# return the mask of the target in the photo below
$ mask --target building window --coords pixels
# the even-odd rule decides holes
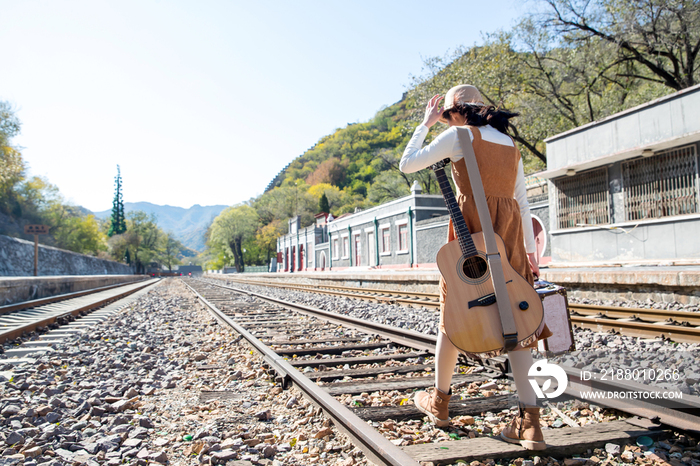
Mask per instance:
[[[303,244],[302,246],[301,244],[299,247],[298,261],[298,265],[297,270],[303,270],[304,266],[304,257],[305,253]]]
[[[349,237],[347,236],[343,236],[342,239],[342,250],[343,254],[342,259],[348,259],[349,257]]]
[[[698,213],[698,165],[695,145],[691,145],[673,149],[657,154],[652,157],[633,160],[622,165],[623,173],[625,217],[626,221],[632,221]]]
[[[332,241],[333,247],[333,251],[332,255],[333,259],[338,260],[339,258],[339,242],[338,238],[334,238]]]
[[[570,177],[553,180],[555,188],[557,203],[557,224],[559,229],[563,229],[589,225],[609,224],[611,219],[607,168],[602,168]]]
[[[360,266],[362,261],[361,260],[361,239],[360,234],[355,234],[354,237],[354,261],[353,265],[356,266]]]
[[[381,244],[381,255],[387,255],[391,253],[391,246],[390,229],[387,227],[380,230]]]
[[[404,252],[408,251],[408,224],[398,225],[398,246],[399,252]]]

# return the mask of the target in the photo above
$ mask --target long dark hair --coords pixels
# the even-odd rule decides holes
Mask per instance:
[[[455,112],[460,114],[466,118],[466,125],[475,126],[481,126],[490,125],[504,134],[509,135],[509,131],[512,126],[509,121],[520,114],[497,108],[492,105],[486,105],[482,106],[463,103],[456,103],[452,108],[443,112],[442,116],[449,120],[449,114]]]

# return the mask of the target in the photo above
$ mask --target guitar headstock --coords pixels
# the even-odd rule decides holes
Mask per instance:
[[[431,169],[434,170],[444,169],[444,167],[452,161],[448,158],[446,158],[430,166]]]

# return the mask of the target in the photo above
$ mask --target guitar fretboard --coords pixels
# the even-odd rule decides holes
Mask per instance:
[[[455,233],[459,242],[462,253],[465,258],[476,256],[478,253],[472,240],[471,235],[463,215],[459,207],[444,168],[447,163],[449,163],[449,159],[445,159],[431,167],[435,174],[455,229]]]

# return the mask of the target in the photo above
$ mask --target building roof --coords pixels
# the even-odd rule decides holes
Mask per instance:
[[[547,170],[538,175],[545,178],[554,178],[628,159],[641,156],[643,151],[657,152],[673,147],[700,140],[700,85],[694,86],[608,117],[573,129],[546,139],[547,149]]]

